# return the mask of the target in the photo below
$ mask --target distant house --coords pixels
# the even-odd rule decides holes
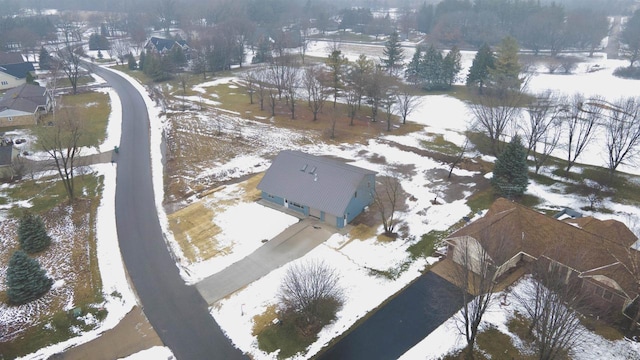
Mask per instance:
[[[298,151],[284,150],[279,153],[273,161],[257,188],[262,191],[262,198],[289,209],[297,211],[307,216],[318,218],[326,223],[341,229],[364,210],[373,200],[373,192],[375,188],[375,172],[347,164],[338,160],[315,156]]]
[[[450,236],[445,241],[448,245],[447,257],[461,265],[467,250],[471,261],[469,268],[479,274],[480,256],[472,255],[484,250],[497,270],[495,278],[527,263],[540,262],[545,266],[562,268],[566,283],[578,282],[581,290],[589,299],[593,308],[604,313],[611,311],[624,311],[639,300],[638,288],[631,275],[622,264],[631,258],[640,260],[640,254],[631,247],[639,239],[623,224],[614,220],[601,221],[592,217],[583,217],[561,221],[520,205],[504,199],[498,199],[492,205],[485,216],[467,225]]]
[[[19,149],[15,148],[11,142],[8,143],[3,140],[0,145],[0,179],[12,178],[14,174],[12,166],[15,160],[19,155]]]
[[[148,51],[153,53],[164,54],[169,52],[176,46],[180,47],[185,54],[186,55],[190,49],[186,41],[185,40],[165,39],[166,38],[151,37],[147,42],[144,47]]]
[[[41,115],[50,111],[52,106],[51,99],[45,88],[27,83],[7,91],[0,101],[0,127],[21,126],[36,125]]]
[[[19,53],[0,53],[0,90],[10,89],[26,83],[27,73],[35,71],[33,64],[29,62],[25,62]]]

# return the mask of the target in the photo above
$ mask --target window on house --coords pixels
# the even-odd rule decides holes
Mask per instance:
[[[1,84],[4,85],[8,85],[8,81],[2,81]]]
[[[612,300],[613,294],[612,292],[607,290],[603,290],[604,292],[602,296],[605,300]]]
[[[13,118],[12,117],[8,117],[8,121],[13,121]]]
[[[354,194],[354,198],[357,198],[357,190]]]
[[[594,292],[596,295],[603,296],[603,289],[600,287],[596,286],[594,290]]]

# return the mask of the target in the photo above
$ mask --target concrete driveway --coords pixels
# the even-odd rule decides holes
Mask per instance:
[[[246,286],[291,261],[301,257],[325,241],[339,230],[312,218],[307,218],[289,227],[248,256],[217,273],[197,283],[196,287],[202,296],[209,305]]]

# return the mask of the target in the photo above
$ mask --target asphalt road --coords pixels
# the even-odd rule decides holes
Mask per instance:
[[[208,306],[196,289],[185,284],[174,261],[167,250],[157,215],[152,184],[149,132],[149,119],[145,103],[135,88],[123,78],[113,72],[95,67],[94,72],[104,78],[119,95],[123,111],[121,144],[118,158],[116,195],[115,204],[117,231],[122,255],[129,275],[148,318],[164,344],[170,348],[178,360],[203,359],[247,359],[244,355],[232,345],[208,312]]]
[[[377,360],[390,360],[398,358],[428,335],[461,308],[462,303],[458,288],[432,272],[427,272],[406,288],[346,336],[325,352],[316,358],[323,360],[339,359],[344,360],[358,359]]]

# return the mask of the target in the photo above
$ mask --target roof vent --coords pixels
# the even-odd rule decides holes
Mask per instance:
[[[300,171],[305,172],[308,166],[308,164],[304,164],[300,170]]]
[[[314,180],[312,181],[317,182],[318,180],[318,175],[316,174],[314,174]]]
[[[315,174],[315,172],[317,168],[316,166],[313,166],[311,170],[310,169],[309,174]]]

